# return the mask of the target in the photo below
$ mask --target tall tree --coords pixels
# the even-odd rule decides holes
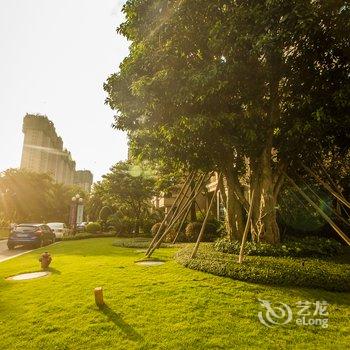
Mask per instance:
[[[89,210],[93,210],[95,214],[97,208],[100,204],[100,211],[104,206],[108,206],[115,214],[118,221],[122,218],[128,218],[128,220],[133,222],[133,231],[138,234],[140,228],[148,216],[150,201],[154,193],[155,181],[147,169],[129,162],[119,162],[110,168],[110,172],[103,176],[103,179],[94,186],[92,193],[91,202],[95,203],[95,206],[91,205]]]
[[[324,154],[335,147],[346,148],[349,143],[349,103],[350,83],[349,50],[350,8],[347,1],[288,0],[280,1],[208,1],[198,0],[169,2],[152,0],[130,1],[124,7],[126,20],[118,29],[131,43],[129,56],[121,64],[119,72],[110,76],[105,85],[110,106],[117,111],[116,127],[128,131],[135,151],[147,158],[178,161],[192,168],[220,170],[225,176],[228,192],[226,207],[228,232],[231,238],[240,239],[244,230],[243,217],[244,211],[248,211],[249,204],[244,194],[244,181],[256,193],[253,205],[253,225],[255,236],[272,243],[279,242],[279,231],[276,219],[276,207],[279,191],[283,182],[283,172],[301,158],[312,165],[310,154]],[[271,152],[276,148],[280,155],[273,161]]]
[[[54,183],[53,179],[48,174],[39,174],[17,169],[9,169],[0,174],[0,210],[8,221],[17,222],[30,222],[57,221],[68,222],[71,200],[72,196],[78,193],[87,199],[87,195],[80,188],[66,186],[61,184]]]

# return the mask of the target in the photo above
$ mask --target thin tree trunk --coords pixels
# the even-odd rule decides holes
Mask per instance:
[[[272,244],[276,244],[280,242],[280,235],[279,228],[277,224],[276,209],[276,204],[274,194],[274,186],[271,165],[271,158],[272,138],[272,134],[263,154],[262,161],[262,185],[263,207],[262,213],[263,217],[263,225],[264,229],[262,239],[265,242]]]
[[[258,162],[251,163],[251,173],[250,184],[251,182],[250,190],[252,194],[253,190],[255,195],[255,200],[250,204],[253,205],[252,212],[252,228],[251,232],[252,236],[252,240],[255,242],[259,241],[262,227],[260,217],[261,219],[261,195],[262,191],[261,170]]]
[[[230,241],[237,240],[241,240],[243,233],[243,209],[241,203],[236,195],[235,188],[236,187],[233,182],[233,178],[235,175],[228,171],[227,171],[225,175],[226,180],[227,184],[227,196],[226,211],[225,224],[228,236]]]

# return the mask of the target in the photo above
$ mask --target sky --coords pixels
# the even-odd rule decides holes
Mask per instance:
[[[114,113],[104,102],[106,95],[102,85],[109,75],[118,71],[119,64],[128,53],[128,42],[116,33],[116,29],[123,20],[121,9],[125,1],[115,0],[0,0],[0,171],[13,167],[19,167],[23,143],[22,122],[25,113],[37,113],[46,115],[55,125],[58,135],[62,137],[64,145],[72,154],[78,169],[88,169],[92,171],[96,180],[106,173],[113,164],[127,158],[127,140],[125,133],[111,129]]]

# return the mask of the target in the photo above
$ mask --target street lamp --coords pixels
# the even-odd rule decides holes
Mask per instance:
[[[83,198],[78,194],[72,197],[72,199],[70,217],[70,223],[71,227],[75,233],[76,229],[77,223],[82,221],[83,211]]]

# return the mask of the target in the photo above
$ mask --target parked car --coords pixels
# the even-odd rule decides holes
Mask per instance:
[[[63,238],[61,237],[66,236],[69,234],[69,230],[66,225],[65,223],[57,222],[50,222],[52,223],[47,223],[47,227],[48,225],[54,233],[56,238]]]
[[[21,245],[24,246],[31,246],[40,247],[55,242],[55,235],[50,228],[50,227],[45,224],[20,224],[11,230],[7,243],[8,248],[11,250],[15,248],[15,246]]]
[[[80,222],[82,223],[78,223],[76,227],[76,230],[79,232],[84,232],[86,227],[88,223],[86,222]]]

